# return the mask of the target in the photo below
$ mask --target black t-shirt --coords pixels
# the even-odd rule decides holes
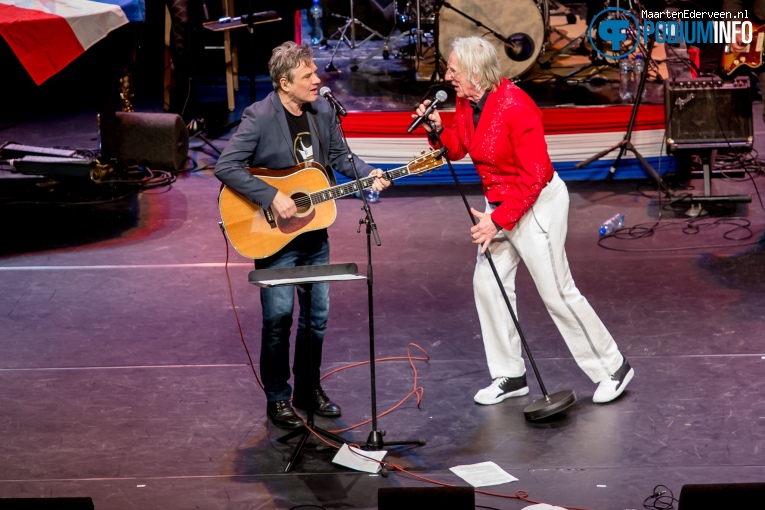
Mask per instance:
[[[308,120],[307,114],[304,112],[299,116],[295,116],[285,109],[286,117],[293,143],[293,153],[297,163],[301,163],[305,161],[310,161],[314,159]]]
[[[285,108],[286,119],[293,142],[293,154],[297,163],[314,160],[313,151],[310,133],[308,114],[303,111],[302,115],[298,116],[293,115]],[[320,229],[301,234],[286,247],[292,249],[300,243],[307,243],[311,245],[317,244],[328,237],[327,229]],[[278,256],[283,252],[280,250],[275,256]]]

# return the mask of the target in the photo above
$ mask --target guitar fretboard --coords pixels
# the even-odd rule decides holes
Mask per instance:
[[[309,194],[309,197],[312,204],[317,204],[343,197],[358,191],[358,184],[355,180],[347,183]],[[408,166],[398,168],[383,173],[390,180],[394,180],[406,176],[410,174]],[[371,185],[376,177],[370,176],[359,179],[364,190]]]

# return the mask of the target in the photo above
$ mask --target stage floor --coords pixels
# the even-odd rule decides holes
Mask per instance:
[[[604,406],[591,403],[594,386],[578,369],[539,300],[526,271],[520,270],[518,314],[549,393],[572,389],[579,399],[568,411],[542,423],[526,423],[521,410],[542,394],[530,373],[531,395],[484,408],[473,403],[472,394],[489,382],[471,288],[475,251],[468,237],[469,221],[454,186],[397,186],[372,207],[383,245],[373,248],[376,357],[405,356],[411,342],[423,348],[431,359],[413,362],[424,398],[418,407],[411,397],[402,407],[378,421],[387,441],[425,439],[426,446],[391,447],[386,459],[420,476],[450,484],[465,485],[448,468],[492,460],[520,481],[486,489],[508,497],[524,489],[532,500],[590,509],[638,508],[660,483],[678,495],[684,484],[761,481],[765,475],[761,402],[765,281],[760,240],[765,222],[759,199],[724,216],[713,215],[695,222],[659,203],[650,181],[571,182],[568,255],[577,284],[604,320],[637,373],[622,399]],[[332,464],[332,449],[308,447],[290,474],[282,472],[296,443],[278,444],[283,433],[266,422],[265,403],[239,336],[224,265],[228,257],[234,302],[247,344],[257,366],[260,327],[258,290],[246,280],[252,264],[229,249],[218,228],[218,183],[209,169],[180,175],[175,184],[101,206],[68,206],[17,203],[3,205],[3,238],[0,262],[0,351],[0,497],[92,497],[97,509],[152,508],[292,508],[302,504],[326,508],[375,508],[377,488],[427,486],[429,482],[394,472],[386,478],[358,473]],[[362,281],[332,284],[332,310],[324,357],[325,371],[369,360],[367,287]],[[372,414],[369,366],[361,366],[327,377],[323,387],[344,408],[341,420],[316,419],[319,426],[334,430],[368,420]],[[333,261],[366,264],[365,235],[357,233],[360,201],[350,198],[338,200],[339,217],[330,230]],[[377,362],[377,410],[384,411],[412,392],[414,374],[407,361]],[[608,250],[598,246],[597,227],[616,212],[625,213],[627,226],[657,226],[640,240],[608,239]],[[764,186],[761,175],[751,180],[713,179],[715,194],[754,194]],[[24,124],[24,129],[63,146],[67,141],[59,124]],[[531,503],[478,494],[480,506],[521,509]],[[369,424],[342,434],[353,442],[366,443]],[[29,179],[2,179],[3,188],[33,186]],[[470,204],[481,207],[480,190],[467,186]],[[70,129],[68,143],[77,146],[76,129]]]
[[[331,463],[335,451],[311,439],[291,473],[283,473],[296,442],[278,443],[284,432],[267,423],[265,399],[249,363],[258,364],[260,321],[258,289],[247,282],[252,262],[234,253],[220,233],[217,200],[219,185],[210,168],[216,152],[198,137],[191,139],[197,170],[179,175],[177,181],[116,201],[71,205],[72,200],[91,198],[88,186],[68,188],[0,170],[2,226],[0,256],[0,498],[92,497],[96,510],[135,508],[203,509],[376,509],[378,488],[433,486],[421,476],[444,484],[466,485],[449,467],[492,461],[519,480],[483,489],[502,496],[478,494],[475,502],[483,507],[516,510],[532,504],[512,497],[525,490],[530,500],[571,507],[605,510],[636,509],[662,484],[677,496],[686,484],[761,482],[765,477],[765,382],[761,376],[765,349],[765,256],[761,245],[765,216],[757,192],[765,186],[762,174],[740,179],[717,175],[712,182],[714,195],[752,195],[752,203],[723,210],[707,204],[708,217],[693,220],[659,200],[652,180],[570,181],[568,259],[578,285],[610,330],[637,374],[622,398],[606,406],[591,403],[595,387],[577,367],[540,300],[525,268],[518,271],[518,315],[549,394],[572,389],[579,400],[567,411],[537,424],[524,421],[523,408],[543,394],[529,371],[530,395],[491,406],[475,405],[472,395],[490,382],[471,288],[475,253],[462,200],[453,185],[396,186],[372,206],[382,245],[372,247],[375,357],[405,357],[411,343],[423,348],[430,358],[413,362],[423,401],[411,399],[378,421],[387,441],[425,439],[425,446],[389,446],[386,460],[407,469],[385,477],[352,471]],[[367,287],[363,281],[331,284],[331,316],[324,349],[324,372],[370,360]],[[0,139],[42,146],[95,147],[96,132],[92,109],[72,103],[57,110],[3,121]],[[368,74],[358,70],[323,76],[327,83],[372,109],[387,102],[403,110],[429,91],[430,83],[397,77],[391,70]],[[370,419],[372,407],[368,364],[331,374],[322,385],[344,411],[340,420],[315,419],[318,426],[335,431]],[[338,218],[330,229],[333,262],[354,262],[366,273],[366,236],[359,230],[360,200],[338,199]],[[414,389],[415,375],[407,360],[376,362],[377,411],[391,408]],[[636,239],[610,238],[598,246],[598,226],[619,211]],[[760,103],[754,104],[755,148],[763,152],[765,136]],[[372,427],[368,423],[341,435],[364,444]],[[248,101],[245,81],[234,112],[225,114],[233,120]],[[466,185],[470,205],[482,207],[481,190]],[[694,175],[686,192],[701,195],[702,180]],[[207,89],[217,109],[222,89],[219,83]],[[259,98],[269,89],[267,79],[257,77]],[[248,357],[239,335],[239,324],[252,359]],[[211,142],[223,148],[228,134]]]
[[[417,475],[449,484],[464,485],[448,468],[492,460],[520,481],[486,489],[509,497],[524,489],[532,500],[590,509],[636,509],[661,483],[678,495],[684,484],[761,481],[765,475],[761,364],[765,353],[762,331],[765,312],[763,251],[759,243],[765,222],[759,201],[738,208],[734,217],[709,216],[693,231],[689,219],[666,209],[653,235],[634,241],[608,239],[609,250],[597,246],[598,224],[618,211],[625,214],[628,226],[653,225],[661,209],[649,181],[571,182],[568,256],[579,287],[604,320],[637,373],[623,397],[608,406],[590,402],[595,387],[577,368],[541,303],[525,270],[518,273],[519,316],[548,391],[574,390],[578,403],[553,419],[534,424],[524,421],[522,409],[542,394],[530,373],[531,395],[488,407],[473,404],[472,395],[489,381],[471,288],[475,250],[468,238],[469,221],[454,186],[398,186],[372,206],[382,245],[372,249],[376,357],[405,356],[411,342],[427,350],[430,360],[413,362],[424,398],[418,407],[411,397],[402,407],[378,421],[387,441],[425,439],[426,446],[390,447],[387,459]],[[334,466],[332,449],[308,447],[290,474],[282,472],[296,443],[279,444],[283,432],[266,422],[265,402],[240,339],[225,269],[227,255],[234,303],[246,342],[257,366],[260,328],[258,290],[246,281],[252,264],[231,251],[219,232],[216,197],[220,186],[209,169],[181,175],[175,184],[101,206],[5,205],[0,276],[0,388],[0,498],[92,496],[96,509],[175,508],[375,508],[377,488],[427,486],[429,482],[396,472],[385,478]],[[367,286],[362,282],[332,283],[332,311],[323,367],[327,371],[369,359]],[[323,387],[344,408],[341,420],[316,419],[319,426],[335,430],[361,422],[372,416],[369,366],[361,366],[327,377]],[[359,199],[338,200],[339,217],[331,228],[332,260],[366,266],[365,235],[358,233]],[[377,410],[387,410],[412,391],[414,374],[406,361],[377,362]],[[752,182],[764,187],[761,175],[752,180],[714,179],[715,194],[755,193]],[[484,507],[518,509],[531,503],[479,494],[476,501]],[[372,428],[366,424],[343,436],[363,444]],[[469,203],[480,208],[480,190],[468,186]],[[749,222],[750,238],[734,228],[733,222]],[[5,179],[3,187],[24,186],[24,180]]]

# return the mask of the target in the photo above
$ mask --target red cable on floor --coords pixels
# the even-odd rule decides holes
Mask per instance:
[[[252,371],[260,388],[265,392],[264,387],[255,369],[249,350],[245,341],[241,324],[236,308],[230,276],[228,268],[229,258],[229,247],[222,224],[220,224],[226,246],[226,255],[224,269],[226,275],[232,309],[234,313],[241,341],[246,353]]]
[[[375,362],[408,360],[411,367],[414,373],[414,379],[413,390],[394,406],[387,410],[377,416],[379,418],[391,413],[399,407],[413,395],[417,395],[417,406],[419,407],[423,397],[424,389],[417,386],[418,374],[413,362],[416,361],[428,361],[430,358],[429,354],[421,347],[416,344],[410,343],[407,347],[407,356],[390,357],[375,359]],[[255,365],[253,361],[245,340],[241,324],[236,307],[233,292],[230,275],[228,268],[229,258],[229,246],[222,225],[221,227],[226,247],[226,255],[224,267],[228,285],[230,300],[235,317],[240,337],[241,342],[244,348],[252,371],[260,388],[265,392],[264,387],[255,369]],[[343,370],[371,363],[368,361],[363,361],[340,367],[327,373],[321,377],[321,380],[342,370]],[[329,431],[335,433],[339,433],[354,429],[372,422],[371,418],[360,423],[341,429]],[[413,357],[411,354],[411,346],[415,347],[421,351],[425,357]]]
[[[422,347],[414,343],[408,343],[407,348],[407,356],[400,356],[376,358],[374,362],[397,361],[407,360],[413,372],[413,389],[404,398],[391,408],[381,413],[377,417],[382,417],[394,411],[413,395],[417,395],[417,407],[421,403],[424,393],[424,388],[418,386],[418,372],[413,361],[430,361],[430,356]],[[263,385],[258,376],[248,348],[245,342],[240,320],[236,309],[228,266],[229,258],[228,242],[224,235],[224,240],[226,244],[226,259],[224,267],[228,283],[230,298],[241,340],[254,375],[260,387],[264,390]],[[399,465],[374,459],[363,455],[355,451],[350,450],[355,454],[372,461],[378,462],[382,467],[391,469],[425,482],[447,487],[454,487],[454,485],[430,479],[408,471]],[[476,489],[475,492],[480,494],[507,499],[516,499],[535,504],[542,503],[528,498],[528,491],[522,490],[516,491],[515,495],[505,495]],[[362,361],[339,367],[325,374],[320,381],[340,371],[365,365],[371,361]],[[371,423],[371,418],[360,423],[345,428],[329,431],[337,434]],[[340,447],[326,440],[306,425],[307,429],[319,440],[329,446],[339,450]],[[412,346],[418,349],[424,354],[424,357],[414,357],[411,353]],[[591,510],[586,508],[563,506],[569,510]],[[360,449],[359,445],[351,443],[347,445]]]
[[[392,407],[376,416],[378,418],[385,416],[396,410],[407,400],[413,395],[417,395],[417,406],[420,406],[424,393],[424,388],[418,386],[418,373],[413,361],[428,361],[430,358],[429,354],[420,346],[411,342],[407,346],[407,357],[400,356],[380,358],[376,358],[374,362],[395,361],[407,360],[413,372],[413,389],[405,397]],[[369,361],[363,361],[340,367],[329,372],[320,379],[323,380],[331,375],[343,370],[369,364]],[[371,418],[360,423],[340,429],[329,431],[336,434],[354,429],[372,422]],[[411,351],[411,347],[415,347],[423,353],[425,357],[413,357]]]

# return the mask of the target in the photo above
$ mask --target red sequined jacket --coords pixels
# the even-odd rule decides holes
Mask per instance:
[[[543,189],[552,177],[554,170],[548,154],[542,122],[542,113],[529,96],[513,83],[504,78],[498,88],[488,95],[476,129],[473,124],[472,109],[467,98],[457,98],[456,111],[452,125],[445,127],[440,139],[449,150],[448,156],[455,161],[463,158],[469,153],[483,185],[483,191],[489,202],[502,202],[492,213],[492,219],[504,229],[510,230],[532,206]]]

